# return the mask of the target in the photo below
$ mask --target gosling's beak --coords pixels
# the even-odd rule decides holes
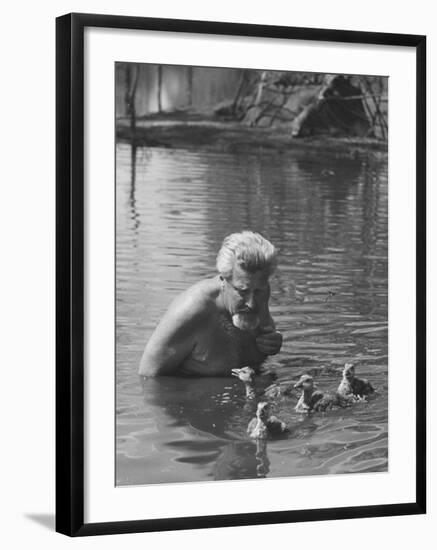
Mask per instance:
[[[303,385],[301,381],[297,382],[294,386],[295,389],[299,389],[302,388]]]
[[[234,368],[232,369],[231,370],[231,374],[234,376],[239,377],[241,370],[242,369]]]

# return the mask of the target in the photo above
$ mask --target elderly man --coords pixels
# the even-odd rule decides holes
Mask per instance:
[[[276,329],[268,307],[270,293],[269,278],[276,266],[276,251],[273,245],[259,234],[247,231],[226,236],[217,258],[217,276],[202,281],[190,287],[173,301],[149,340],[140,363],[139,374],[145,376],[168,375],[225,376],[231,375],[231,369],[249,365],[256,368],[270,355],[278,353],[282,344],[282,336]]]

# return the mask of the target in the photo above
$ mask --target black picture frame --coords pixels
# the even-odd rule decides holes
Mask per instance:
[[[426,233],[425,183],[426,173],[426,36],[244,24],[87,14],[66,14],[56,20],[56,219],[56,274],[57,278],[56,305],[56,531],[71,536],[77,536],[202,528],[401,515],[422,514],[426,511],[426,385],[425,375],[426,353]],[[85,27],[167,31],[172,32],[339,42],[347,44],[360,43],[415,48],[417,61],[416,86],[416,198],[416,301],[416,501],[396,504],[208,516],[182,517],[99,523],[84,523],[84,155],[84,31]]]

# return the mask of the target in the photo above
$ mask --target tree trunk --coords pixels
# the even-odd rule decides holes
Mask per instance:
[[[135,106],[137,88],[139,73],[139,68],[138,64],[127,63],[126,65],[125,84],[126,82],[125,95],[125,101],[126,115],[130,120],[130,126],[132,131],[135,131],[136,125],[136,104]]]
[[[302,111],[296,116],[292,122],[291,127],[292,136],[294,137],[298,136],[305,121],[313,111],[315,111],[325,100],[324,94],[330,89],[336,77],[332,75],[328,75],[325,79],[319,90],[319,91],[311,103],[304,107]]]
[[[190,66],[187,69],[187,104],[190,108],[191,107],[193,103],[193,68],[194,67]]]
[[[158,65],[158,72],[157,93],[157,103],[158,113],[162,112],[162,65]]]
[[[262,96],[264,87],[266,80],[266,71],[263,71],[260,78],[258,83],[257,90],[254,102],[249,108],[246,113],[245,122],[252,126],[255,124],[258,117],[258,107],[261,101]]]

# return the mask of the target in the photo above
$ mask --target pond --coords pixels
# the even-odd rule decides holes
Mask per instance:
[[[317,150],[232,152],[162,148],[134,148],[129,144],[118,143],[116,151],[116,485],[124,485],[387,471],[388,465],[388,345],[387,334],[388,268],[387,259],[388,221],[387,155],[375,152],[342,154]],[[291,428],[288,435],[261,445],[246,437],[247,424],[254,415],[256,404],[246,401],[241,382],[235,378],[186,378],[162,377],[141,383],[137,371],[145,344],[173,297],[198,280],[214,275],[215,258],[225,235],[245,229],[257,230],[279,248],[279,266],[271,281],[271,313],[284,339],[282,352],[266,361],[266,369],[277,373],[279,382],[293,382],[303,373],[313,374],[320,390],[336,390],[344,363],[352,360],[360,377],[369,378],[378,391],[374,398],[349,408],[303,416],[294,411],[296,398],[281,398],[274,403],[274,412]],[[264,383],[261,378],[256,382],[261,389]]]

